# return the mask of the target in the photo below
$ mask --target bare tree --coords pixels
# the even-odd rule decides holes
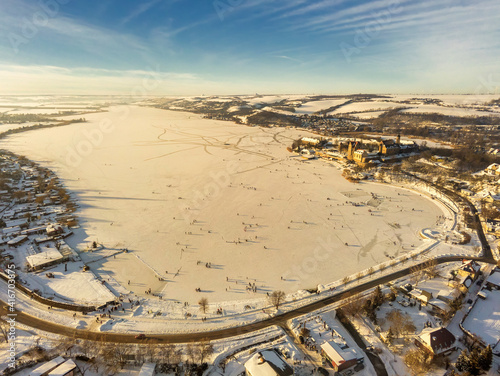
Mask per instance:
[[[158,353],[159,358],[165,363],[172,364],[176,364],[180,362],[182,353],[182,350],[174,345],[170,344],[169,344],[159,348]]]
[[[417,284],[422,281],[424,273],[424,269],[423,265],[417,265],[411,268],[410,269],[411,277],[411,281],[415,286],[419,285]]]
[[[140,346],[143,348],[143,353],[146,360],[152,362],[155,358],[158,353],[158,349],[157,345],[150,343]]]
[[[185,351],[185,352],[187,359],[186,361],[189,363],[193,364],[197,363],[196,362],[197,355],[196,357],[197,352],[196,348],[196,344],[192,343],[190,343],[186,346]]]
[[[356,274],[356,279],[358,280],[358,284],[360,283],[360,279],[363,277],[363,273],[361,272],[360,272]]]
[[[343,299],[344,301],[342,307],[343,311],[348,315],[353,317],[360,313],[361,309],[364,304],[364,300],[361,296],[360,294],[353,294],[349,292],[348,292],[343,295]]]
[[[199,343],[193,344],[188,345],[189,350],[188,350],[191,360],[192,358],[193,363],[202,364],[207,360],[207,358],[213,354],[214,350],[213,346],[208,339],[202,339]]]
[[[413,375],[426,375],[430,368],[430,358],[419,349],[412,349],[407,352],[404,357],[404,361],[410,370]]]
[[[98,372],[99,366],[99,355],[102,350],[102,343],[88,340],[84,340],[79,343],[80,350],[83,354],[89,358],[89,362],[85,362],[96,372]]]
[[[375,270],[373,267],[369,267],[371,268],[368,268],[367,273],[367,275],[372,276],[374,274]]]
[[[203,313],[207,313],[206,312],[208,308],[208,299],[206,297],[202,297],[199,301],[198,303],[200,307],[200,309]]]
[[[425,266],[425,271],[428,276],[432,278],[438,277],[440,274],[438,269],[437,268],[438,263],[436,259],[430,259],[424,264]]]
[[[278,310],[280,305],[284,302],[286,296],[284,292],[279,290],[276,290],[271,293],[268,298],[270,303],[271,304]]]
[[[401,334],[410,332],[415,331],[415,327],[411,318],[407,313],[403,314],[399,309],[394,309],[386,314],[386,320],[390,323],[390,327],[395,336],[397,337]]]
[[[100,355],[102,358],[103,364],[107,373],[115,373],[121,369],[122,369],[126,362],[128,354],[130,353],[130,350],[126,344],[115,343],[117,344],[110,344],[103,347]]]
[[[349,276],[347,276],[342,279],[342,283],[345,285],[347,285],[350,281],[351,280]]]

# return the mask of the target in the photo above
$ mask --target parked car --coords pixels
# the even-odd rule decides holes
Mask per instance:
[[[147,336],[143,333],[137,335],[136,334],[135,339],[145,339],[146,337]]]

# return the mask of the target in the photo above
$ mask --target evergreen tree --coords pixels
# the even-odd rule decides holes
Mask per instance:
[[[383,294],[381,289],[380,286],[377,286],[374,291],[373,294],[372,300],[375,307],[378,307],[383,304],[384,300],[384,294]]]
[[[386,336],[386,341],[391,344],[392,344],[392,343],[394,339],[394,334],[391,328],[389,328],[389,329]]]
[[[469,362],[469,357],[466,350],[464,349],[458,357],[455,366],[458,371],[462,372],[468,369]]]
[[[492,362],[492,349],[490,345],[489,345],[479,353],[478,364],[481,369],[487,371],[491,368]]]
[[[469,358],[469,363],[467,371],[472,375],[479,375],[481,368],[479,364],[479,353],[478,351],[475,347],[471,352]]]

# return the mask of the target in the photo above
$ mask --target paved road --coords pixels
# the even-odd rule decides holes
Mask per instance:
[[[148,335],[147,339],[139,340],[132,334],[128,334],[104,332],[96,332],[72,328],[37,318],[22,312],[18,311],[16,319],[19,323],[44,331],[63,335],[74,338],[88,339],[98,341],[122,343],[138,343],[142,342],[155,343],[177,343],[194,342],[206,339],[213,340],[226,338],[253,332],[274,325],[281,325],[285,324],[287,320],[300,316],[336,302],[340,301],[345,293],[359,293],[408,275],[411,271],[409,270],[416,265],[412,266],[355,286],[355,282],[351,282],[352,286],[342,292],[309,304],[302,307],[255,323],[236,327],[205,332]],[[473,259],[479,261],[491,263],[495,263],[495,260],[481,257],[445,256],[437,259],[438,264],[466,259]],[[0,301],[1,312],[5,315],[7,306],[5,302]]]

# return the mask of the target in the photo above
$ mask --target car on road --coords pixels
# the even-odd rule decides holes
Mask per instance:
[[[136,334],[135,339],[145,339],[146,337],[147,336],[143,333],[137,335]]]

